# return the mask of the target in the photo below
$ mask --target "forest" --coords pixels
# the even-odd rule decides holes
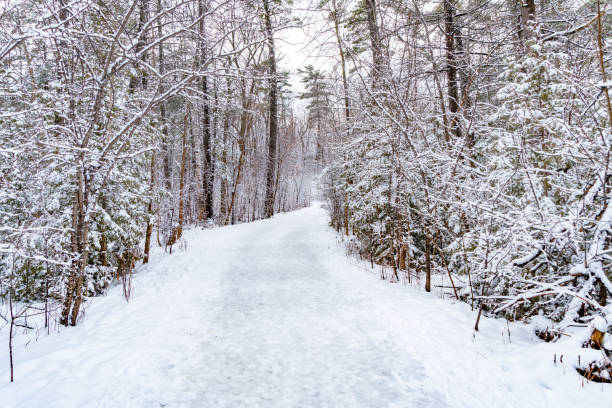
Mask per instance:
[[[9,341],[13,379],[12,342],[17,333],[34,330],[49,333],[86,321],[83,305],[119,286],[128,303],[135,288],[133,278],[140,265],[156,261],[151,255],[157,249],[178,258],[188,245],[184,232],[247,223],[309,206],[315,200],[322,200],[344,249],[387,282],[412,284],[469,306],[476,316],[471,328],[478,332],[481,316],[525,323],[542,322],[533,332],[543,342],[557,342],[570,335],[580,339],[580,347],[598,350],[597,359],[579,362],[574,369],[589,381],[612,383],[612,3],[602,0],[173,0],[3,0],[0,5],[0,332]],[[307,48],[312,55],[298,70],[287,69],[288,61]]]

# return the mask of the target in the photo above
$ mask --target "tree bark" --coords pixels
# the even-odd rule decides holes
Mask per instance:
[[[271,17],[271,12],[268,0],[263,0],[265,26],[266,30],[268,47],[269,83],[269,129],[268,150],[266,168],[266,184],[264,208],[264,217],[269,218],[274,214],[275,194],[274,195],[275,188],[276,150],[278,126],[277,86],[275,49]]]
[[[382,77],[384,64],[383,60],[382,43],[380,32],[377,20],[377,9],[376,0],[364,0],[367,16],[367,22],[370,39],[372,58],[372,74],[374,85]]]
[[[346,65],[344,48],[342,42],[342,38],[340,32],[340,23],[338,14],[338,10],[336,0],[332,0],[333,9],[331,12],[332,19],[334,24],[334,30],[338,46],[338,50],[341,64],[341,70],[344,95],[345,120],[346,120],[347,131],[348,131],[350,119],[350,111],[349,96],[348,83],[346,71]]]
[[[214,164],[212,160],[211,128],[210,117],[210,107],[208,91],[208,80],[206,76],[203,76],[201,82],[201,91],[202,89],[204,99],[202,117],[204,161],[204,170],[202,180],[203,181],[204,207],[200,210],[202,211],[200,221],[212,218],[213,216],[213,192]]]
[[[431,249],[429,232],[427,231],[426,230],[425,243],[425,258],[426,263],[425,265],[426,273],[426,277],[425,288],[426,292],[430,292],[431,290],[431,262],[430,255]]]
[[[213,217],[214,164],[212,160],[211,125],[211,113],[210,98],[208,88],[208,78],[205,74],[200,76],[200,89],[202,93],[202,111],[201,122],[202,136],[203,160],[202,189],[202,194],[199,200],[198,207],[198,218],[200,222]],[[198,31],[198,58],[195,65],[202,71],[206,63],[205,22],[204,16],[206,11],[206,7],[203,0],[198,0],[198,12],[199,16]]]
[[[166,105],[164,100],[159,104],[160,114],[160,120],[162,131],[162,141],[161,146],[163,161],[163,171],[165,188],[169,192],[171,192],[171,173],[170,160],[169,137],[166,115]],[[158,70],[161,76],[163,75],[165,66],[164,63],[164,52],[163,41],[160,41],[158,45]],[[162,24],[161,18],[157,28],[158,32],[158,38],[163,37]],[[158,0],[156,13],[161,14],[162,10],[161,0]],[[163,91],[163,87],[160,91]]]
[[[230,120],[229,115],[226,111],[223,116],[223,127],[222,131],[223,143],[223,149],[221,157],[221,161],[223,168],[224,173],[222,175],[220,194],[220,222],[225,222],[228,212],[228,198],[227,194],[228,190],[228,180],[225,172],[227,171],[227,148]]]
[[[145,46],[147,41],[147,33],[143,29],[147,21],[148,15],[149,0],[139,0],[139,19],[137,28],[138,34],[137,42],[135,47],[135,51],[137,55],[140,53]],[[130,93],[134,92],[139,85],[144,89],[147,83],[147,78],[146,71],[141,71],[141,67],[139,61],[146,61],[146,55],[142,55],[136,58],[136,62],[134,64],[134,68],[137,72],[130,78],[129,89]]]
[[[519,33],[518,33],[520,42],[524,47],[526,41],[533,37],[534,34],[533,29],[530,24],[535,22],[536,16],[536,9],[535,0],[517,0],[520,1],[520,22]]]
[[[461,138],[461,129],[459,125],[459,120],[458,116],[459,108],[459,98],[458,89],[457,70],[456,37],[458,29],[456,25],[454,0],[444,0],[445,18],[446,55],[447,61],[447,75],[448,97],[448,101],[450,121],[450,130],[457,138]]]
[[[66,294],[60,320],[61,325],[76,325],[80,308],[82,301],[82,289],[84,281],[85,267],[87,263],[88,253],[88,241],[89,223],[85,216],[86,212],[88,196],[88,186],[85,182],[86,177],[84,176],[83,166],[77,167],[77,187],[73,207],[72,224],[73,230],[71,234],[72,248],[75,257],[72,262],[71,270],[69,275]]]
[[[145,236],[145,242],[143,263],[145,264],[148,263],[150,254],[150,248],[151,236],[153,228],[153,223],[149,220],[147,224]],[[152,153],[151,161],[150,168],[151,166],[150,177],[150,193],[154,195],[155,177],[155,153]],[[151,198],[148,203],[147,212],[150,217],[153,209],[153,199]]]
[[[176,236],[176,241],[182,237],[182,233],[184,222],[184,197],[185,181],[186,159],[186,146],[187,132],[189,121],[189,107],[187,106],[183,125],[182,148],[181,166],[180,170],[179,187],[179,201],[178,220],[178,224]]]

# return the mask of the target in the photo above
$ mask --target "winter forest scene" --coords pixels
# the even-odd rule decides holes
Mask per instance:
[[[612,3],[607,0],[0,0],[0,408],[81,407],[545,408],[612,407]]]

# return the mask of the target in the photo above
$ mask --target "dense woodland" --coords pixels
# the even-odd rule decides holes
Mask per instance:
[[[431,290],[430,276],[435,273],[448,275],[453,294],[488,312],[519,320],[539,313],[557,322],[556,331],[603,313],[612,292],[610,261],[611,222],[610,193],[610,124],[612,117],[607,77],[611,41],[604,36],[612,27],[605,10],[599,2],[553,1],[474,1],[410,2],[403,4],[364,1],[346,13],[339,3],[328,2],[332,24],[348,22],[338,48],[343,71],[349,78],[344,85],[346,136],[337,142],[336,157],[325,173],[326,193],[331,203],[334,225],[351,237],[351,244],[361,256],[390,267],[387,278],[398,281],[400,270],[408,276],[424,273],[426,290]]]
[[[328,205],[332,223],[353,253],[380,270],[381,278],[423,284],[428,292],[440,281],[450,296],[463,300],[481,313],[519,321],[542,315],[552,323],[537,333],[545,341],[555,341],[568,327],[586,327],[593,346],[599,348],[612,320],[612,126],[611,85],[612,11],[607,1],[591,0],[325,0],[293,4],[278,0],[39,0],[7,0],[0,5],[0,294],[8,309],[3,318],[12,326],[28,326],[25,315],[43,315],[46,326],[78,324],[82,302],[119,282],[129,300],[133,267],[148,262],[152,246],[171,252],[183,244],[182,229],[249,222],[310,204],[314,179]],[[278,63],[278,36],[284,29],[300,26],[323,55],[297,73],[284,72]],[[592,378],[610,379],[610,360],[585,369]],[[299,75],[304,90],[292,92],[289,77]],[[304,109],[295,109],[295,99],[303,99]]]

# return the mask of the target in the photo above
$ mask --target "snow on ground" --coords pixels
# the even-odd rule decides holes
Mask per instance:
[[[577,350],[573,342],[547,344],[536,341],[528,327],[513,323],[508,327],[504,321],[482,318],[480,333],[472,332],[475,315],[466,304],[449,302],[415,287],[387,283],[345,257],[323,209],[318,205],[258,222],[203,231],[195,229],[186,233],[187,248],[172,255],[158,254],[148,266],[138,267],[133,300],[126,305],[117,286],[104,298],[96,298],[87,306],[85,319],[76,328],[68,328],[24,346],[24,335],[16,339],[16,383],[9,384],[7,347],[0,350],[0,407],[444,407],[572,407],[605,406],[605,401],[612,401],[612,386],[583,382],[568,362],[577,356],[567,356],[564,363],[553,364],[553,356]]]

